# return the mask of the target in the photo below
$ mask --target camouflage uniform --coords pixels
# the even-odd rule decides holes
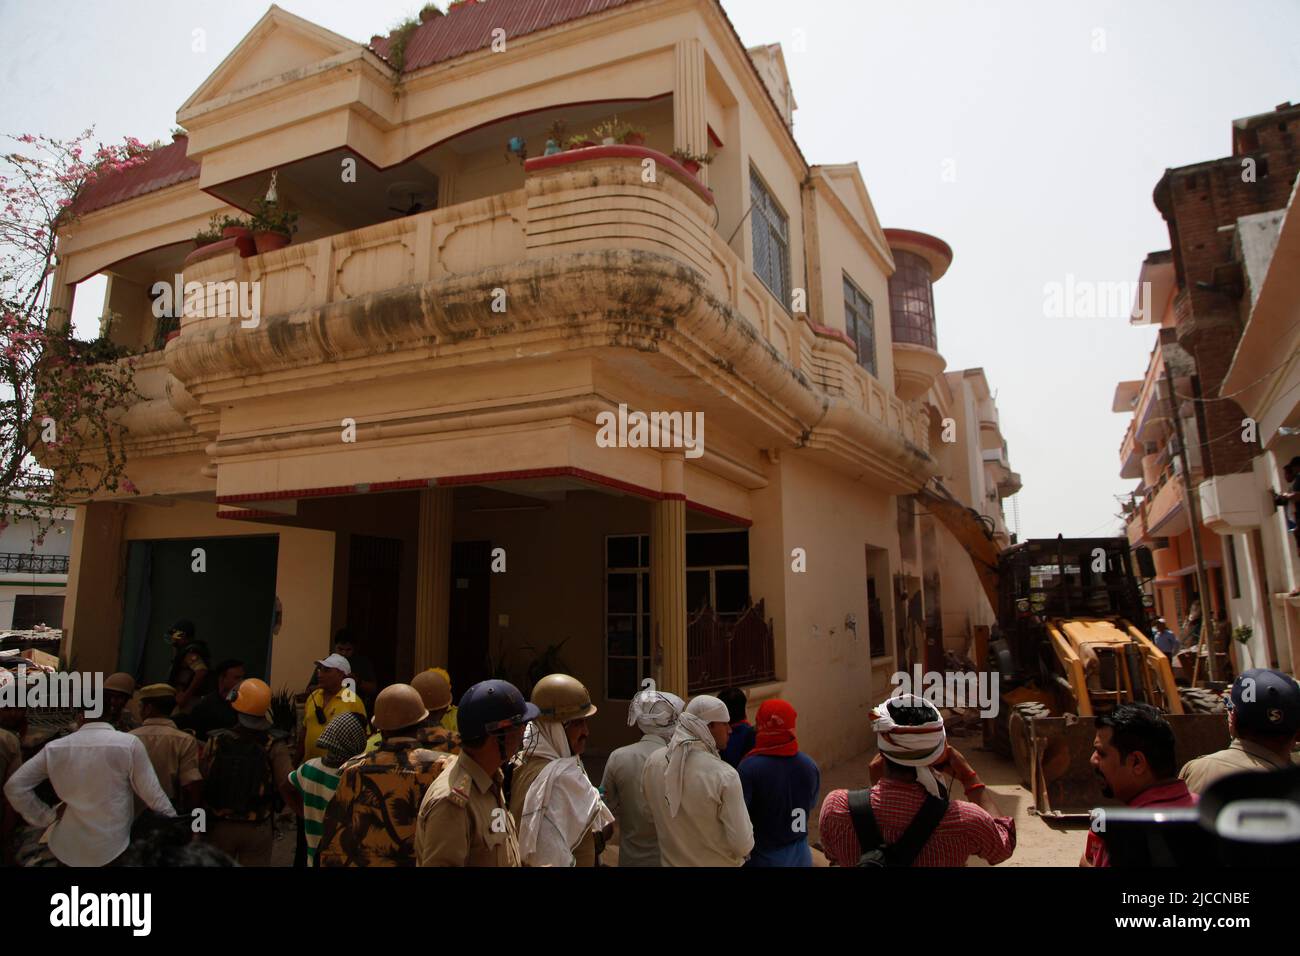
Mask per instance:
[[[439,775],[450,755],[423,748],[415,737],[391,738],[373,753],[355,757],[343,764],[338,785],[325,813],[317,857],[318,867],[414,866],[416,862],[415,843],[417,817],[425,791]]]

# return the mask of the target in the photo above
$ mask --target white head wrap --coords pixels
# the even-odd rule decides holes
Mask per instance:
[[[680,716],[677,726],[667,746],[666,793],[670,816],[675,817],[680,807],[685,781],[685,765],[689,752],[694,749],[704,750],[720,760],[716,743],[708,724],[714,722],[730,722],[729,713],[725,704],[715,696],[701,695],[692,699]]]
[[[588,777],[579,757],[572,755],[563,724],[555,721],[531,721],[525,731],[524,752],[545,758],[549,761],[534,780],[526,795],[520,821],[520,860],[528,866],[574,866],[574,851],[589,829],[603,829],[615,820]]]
[[[909,693],[889,698],[872,711],[872,728],[878,737],[878,749],[884,758],[901,766],[911,767],[916,770],[918,782],[932,795],[941,799],[944,795],[937,779],[929,767],[943,757],[947,749],[943,719],[936,708],[921,697]],[[889,704],[899,707],[925,708],[934,718],[920,725],[898,725],[889,713]]]
[[[666,743],[671,739],[685,704],[680,698],[670,693],[647,689],[635,695],[629,707],[628,726],[637,726],[643,734],[661,737]]]

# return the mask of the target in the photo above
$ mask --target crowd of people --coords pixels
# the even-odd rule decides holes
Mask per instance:
[[[649,686],[632,699],[626,721],[641,737],[609,754],[598,785],[583,764],[596,707],[582,681],[563,673],[546,675],[531,688],[530,700],[504,679],[476,683],[454,704],[450,674],[436,667],[385,688],[354,676],[355,648],[345,634],[315,666],[296,738],[273,725],[271,689],[232,660],[213,668],[184,621],[172,631],[176,655],[170,681],[137,688],[129,674],[107,679],[103,712],[83,714],[78,727],[22,760],[22,714],[15,708],[0,710],[0,777],[5,798],[3,837],[6,863],[91,866],[145,862],[270,865],[278,812],[291,810],[297,821],[297,867],[444,866],[808,867],[814,864],[810,831],[817,826],[821,851],[833,866],[964,866],[972,856],[996,864],[1011,858],[1017,846],[1015,820],[997,814],[977,773],[948,740],[941,712],[920,696],[892,696],[870,712],[876,747],[866,787],[821,794],[821,770],[798,746],[796,706],[782,698],[762,700],[751,726],[745,692],[736,687],[687,701]],[[1236,679],[1229,698],[1230,748],[1177,767],[1169,721],[1147,704],[1127,704],[1098,719],[1092,759],[1104,795],[1134,807],[1187,806],[1219,776],[1287,767],[1300,733],[1300,685],[1279,671],[1253,670]],[[1108,866],[1105,843],[1093,832],[1080,865]]]

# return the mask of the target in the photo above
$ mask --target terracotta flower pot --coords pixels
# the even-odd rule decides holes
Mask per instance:
[[[701,164],[692,159],[686,159],[681,161],[681,165],[689,172],[693,175],[697,176],[701,168]]]
[[[282,248],[288,245],[291,237],[283,233],[267,231],[259,231],[252,234],[257,254],[262,254]]]
[[[624,141],[626,145],[641,146],[645,144],[645,137],[642,133],[636,132],[627,134]]]
[[[223,238],[236,240],[236,244],[241,257],[248,257],[256,253],[253,235],[249,228],[237,226],[228,226],[223,228]]]

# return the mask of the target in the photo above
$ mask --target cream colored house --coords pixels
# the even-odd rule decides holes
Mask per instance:
[[[77,282],[104,272],[115,338],[148,350],[136,369],[142,400],[125,414],[134,494],[79,507],[65,625],[80,663],[154,677],[166,663],[162,633],[177,615],[193,618],[216,657],[239,656],[276,686],[301,687],[337,627],[351,627],[384,680],[407,680],[417,668],[446,662],[458,690],[498,670],[526,683],[529,666],[549,647],[597,698],[593,751],[626,743],[625,701],[646,677],[680,693],[746,683],[753,703],[779,693],[801,709],[801,741],[827,763],[864,749],[868,708],[888,693],[909,579],[923,580],[922,530],[904,498],[939,472],[934,393],[968,388],[943,380],[929,284],[946,269],[945,244],[919,233],[882,230],[856,165],[810,165],[792,135],[793,99],[778,46],[745,50],[716,0],[615,0],[538,6],[533,0],[487,0],[429,16],[407,42],[400,72],[385,57],[387,37],[361,45],[273,7],[176,114],[188,134],[85,201],[80,220],[61,237],[57,305],[68,306]],[[210,214],[250,209],[273,179],[280,202],[298,211],[300,229],[288,247],[244,258],[227,242],[186,260]],[[631,412],[703,415],[702,447],[605,447],[599,423]],[[150,288],[179,274],[207,290],[257,290],[257,317],[192,301],[170,340],[152,311]],[[543,153],[553,123],[577,134],[615,116],[645,129],[645,142]],[[1007,490],[1005,455],[981,438],[962,467]],[[696,176],[669,156],[674,150],[715,156]],[[968,443],[986,432],[979,413],[966,409]]]
[[[1011,468],[1006,440],[1001,433],[999,409],[983,368],[946,372],[935,384],[926,407],[946,430],[930,448],[937,461],[943,486],[978,517],[1000,549],[1012,544],[1004,503],[1022,487],[1020,475]],[[941,648],[963,655],[982,665],[975,650],[976,629],[990,629],[996,621],[995,611],[963,546],[937,517],[921,516],[923,535],[931,536],[938,559],[931,563],[941,591],[933,601],[927,601],[930,617],[941,629]]]

